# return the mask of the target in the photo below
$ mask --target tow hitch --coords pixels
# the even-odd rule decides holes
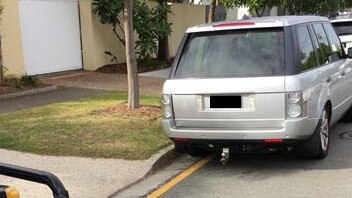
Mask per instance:
[[[224,165],[228,162],[229,158],[229,148],[223,148],[223,150],[221,156],[220,162]]]

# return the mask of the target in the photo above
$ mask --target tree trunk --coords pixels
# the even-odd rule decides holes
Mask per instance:
[[[170,56],[169,53],[169,48],[168,37],[163,37],[165,38],[159,38],[158,41],[159,46],[158,47],[158,53],[157,57],[159,60],[163,60],[168,61]]]
[[[3,65],[2,50],[1,51],[2,47],[1,43],[2,39],[1,41],[2,38],[0,34],[0,85],[3,85],[4,83],[4,78],[5,78],[4,74],[4,70],[5,70]],[[4,6],[0,5],[0,15],[4,14],[3,13],[3,7]]]
[[[133,15],[133,1],[131,0],[125,0],[124,15],[124,27],[125,31],[126,53],[126,61],[127,65],[128,81],[128,108],[133,109],[138,108],[139,106],[139,84],[138,77],[137,64],[136,57],[134,49],[134,44],[135,44],[134,40],[133,23],[132,19]]]
[[[169,49],[168,36],[164,37],[159,37],[158,40],[158,50],[157,59],[161,60],[165,60],[165,61],[169,60],[170,55],[169,54]],[[166,6],[167,2],[166,0],[158,0],[159,5],[162,6]],[[167,23],[167,13],[166,16],[163,16],[163,20],[166,20]]]
[[[214,22],[215,16],[216,0],[211,0],[209,11],[208,23],[210,23]]]
[[[0,85],[3,85],[4,83],[4,69],[2,56],[2,52],[1,47],[2,47],[1,43],[2,45],[1,40],[1,34],[0,37]]]
[[[264,14],[266,9],[267,5],[265,2],[264,4],[261,9],[261,10],[256,9],[255,11],[257,15],[257,17],[263,17]]]

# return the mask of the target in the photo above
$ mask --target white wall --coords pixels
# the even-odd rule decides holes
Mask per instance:
[[[241,8],[237,8],[227,9],[226,15],[226,19],[242,19],[244,15],[248,15],[250,14],[249,11],[248,7],[239,7]]]

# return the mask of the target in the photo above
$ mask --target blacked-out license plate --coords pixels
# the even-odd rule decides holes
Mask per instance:
[[[210,108],[242,108],[242,97],[240,96],[210,96]]]

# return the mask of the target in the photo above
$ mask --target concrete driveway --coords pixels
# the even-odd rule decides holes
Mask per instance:
[[[149,72],[139,74],[139,76],[149,77],[158,78],[167,79],[170,73],[171,69],[172,68],[167,68],[165,69]]]
[[[42,76],[41,79],[44,83],[60,86],[93,89],[112,91],[128,91],[127,75],[119,74],[112,74],[95,72],[85,71],[73,71],[71,72],[66,72],[54,74],[46,75]],[[161,94],[162,86],[168,75],[168,69],[162,70],[145,73],[139,75],[139,79],[140,91],[143,94]]]
[[[174,186],[161,196],[164,197],[249,197],[266,197],[270,198],[295,197],[351,197],[352,193],[352,123],[340,123],[333,128],[332,141],[329,156],[323,160],[315,160],[296,157],[291,154],[287,155],[270,154],[242,155],[232,155],[228,165],[222,165],[217,157],[201,168]],[[128,190],[130,195],[137,194],[133,192],[138,190],[137,186]],[[165,181],[159,181],[161,184]]]

